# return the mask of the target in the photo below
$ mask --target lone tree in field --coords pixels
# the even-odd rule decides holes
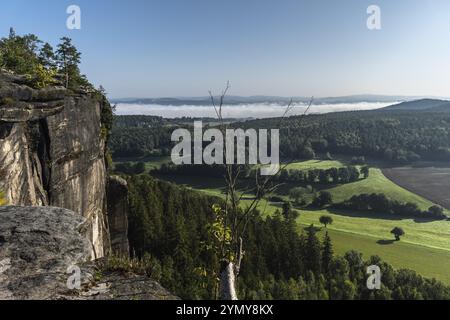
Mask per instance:
[[[395,228],[391,230],[391,235],[392,233],[395,237],[396,241],[400,241],[400,237],[404,235],[405,235],[405,233],[403,229],[399,227],[395,227]]]
[[[327,227],[327,225],[331,225],[333,222],[333,221],[332,217],[328,216],[324,216],[326,215],[319,217],[319,222],[325,226],[326,229]]]

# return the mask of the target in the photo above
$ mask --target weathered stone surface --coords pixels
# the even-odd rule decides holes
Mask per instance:
[[[69,209],[81,214],[90,221],[90,238],[94,245],[93,258],[103,257],[104,253],[104,245],[106,241],[106,169],[104,160],[105,144],[101,136],[101,106],[97,100],[89,96],[82,95],[80,96],[68,96],[65,101],[65,106],[63,111],[46,119],[50,144],[49,155],[51,162],[51,175],[48,188],[50,205]]]
[[[27,125],[23,123],[3,124],[0,123],[0,127],[5,130],[4,135],[0,137],[0,190],[4,191],[8,203],[22,205],[46,205],[48,202],[46,192],[43,190],[40,163],[39,161],[33,161],[33,155],[29,145],[29,141],[27,135]]]
[[[179,298],[175,296],[162,287],[161,285],[145,276],[133,275],[123,275],[116,273],[112,273],[106,275],[94,286],[87,291],[80,293],[84,298],[90,300],[179,300]]]
[[[106,214],[106,169],[104,160],[105,142],[101,135],[101,106],[97,98],[92,94],[66,95],[66,89],[59,87],[51,87],[39,90],[28,87],[26,78],[16,75],[0,72],[0,189],[4,191],[9,205],[50,205],[71,210],[85,217],[89,224],[89,232],[92,243],[92,258],[102,257],[108,245]]]
[[[25,85],[27,81],[25,77],[21,76],[4,73],[0,73],[0,121],[11,122],[22,122],[38,120],[57,113],[63,109],[66,90],[62,87],[51,87],[37,90]]]
[[[0,208],[0,300],[6,299],[35,300],[60,299],[75,300],[159,300],[178,299],[160,285],[146,276],[124,273],[101,271],[102,261],[89,261],[91,257],[91,245],[85,233],[86,229],[86,220],[76,213],[65,209],[50,207],[25,207],[7,206]],[[68,287],[67,283],[75,285],[73,267],[78,267],[80,271],[80,287]]]
[[[82,285],[80,290],[67,290],[64,292],[60,292],[57,298],[68,300],[180,300],[164,288],[157,282],[146,276],[129,273],[109,272],[102,271],[100,265],[95,261],[83,265],[81,269],[82,281]]]
[[[47,88],[39,89],[34,89],[29,86],[30,79],[22,75],[18,75],[1,70],[0,75],[0,97],[9,97],[17,101],[28,101],[26,102],[34,101],[36,102],[43,101],[43,102],[55,100],[64,100],[66,93],[66,89],[61,86],[52,86]]]
[[[55,101],[45,102],[28,103],[20,101],[18,102],[12,102],[6,105],[0,106],[0,121],[9,122],[23,122],[39,120],[58,113],[63,109],[64,105],[64,100],[59,100]]]
[[[85,235],[80,232],[84,218],[66,209],[47,207],[21,207],[7,206],[0,208],[0,265],[0,299],[54,299],[59,292],[67,291],[66,283],[68,278],[67,269],[71,266],[80,264],[90,259],[91,251],[91,246]]]
[[[110,237],[111,248],[114,254],[129,256],[128,227],[128,220],[127,216],[128,208],[128,189],[126,181],[118,176],[110,176],[108,180],[107,194],[109,231]]]

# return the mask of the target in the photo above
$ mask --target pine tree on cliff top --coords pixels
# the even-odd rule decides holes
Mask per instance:
[[[76,85],[80,77],[80,71],[78,66],[81,60],[81,54],[72,43],[71,39],[67,37],[64,37],[60,39],[62,42],[58,45],[56,54],[58,66],[63,73],[65,78],[65,87],[68,88],[72,86]]]

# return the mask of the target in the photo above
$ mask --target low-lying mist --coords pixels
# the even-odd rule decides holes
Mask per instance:
[[[146,104],[133,104],[121,103],[117,105],[116,113],[119,115],[146,115],[161,116],[167,118],[194,117],[217,117],[213,107],[191,105],[177,106],[173,106]],[[286,105],[272,104],[242,104],[238,105],[224,105],[222,111],[224,118],[260,118],[281,117],[285,111]],[[335,112],[363,110],[372,110],[382,108],[398,102],[363,102],[360,103],[324,104],[312,105],[309,111],[310,114],[315,114]],[[289,115],[298,115],[304,113],[307,106],[304,104],[297,104],[289,113]]]

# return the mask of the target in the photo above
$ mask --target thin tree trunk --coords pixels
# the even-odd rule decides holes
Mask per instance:
[[[226,261],[222,264],[220,275],[220,300],[238,300],[236,292],[236,283],[240,268],[242,259],[245,253],[243,250],[243,241],[241,237],[239,240],[239,245],[237,258],[237,262],[236,264],[232,262]]]
[[[235,267],[234,263],[230,262],[227,264],[225,264],[225,268],[221,271],[220,278],[220,296],[221,300],[238,300],[236,292],[236,280]]]

